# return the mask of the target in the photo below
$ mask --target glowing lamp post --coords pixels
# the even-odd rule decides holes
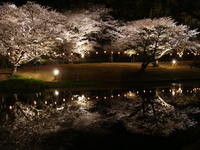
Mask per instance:
[[[56,80],[58,73],[59,75],[59,71],[60,70],[56,69],[53,71],[54,77],[55,75],[55,80]]]
[[[172,60],[172,67],[175,67],[177,62],[175,61],[177,60]]]

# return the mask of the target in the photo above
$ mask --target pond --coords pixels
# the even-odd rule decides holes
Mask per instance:
[[[168,86],[161,86],[144,88],[88,89],[75,90],[65,89],[47,89],[39,92],[27,93],[0,93],[0,133],[0,150],[20,149],[19,150],[27,149],[31,150],[46,149],[58,150],[81,149],[114,149],[118,148],[125,149],[132,149],[136,148],[143,149],[181,149],[195,142],[200,136],[200,84],[188,85],[178,83],[174,83]]]

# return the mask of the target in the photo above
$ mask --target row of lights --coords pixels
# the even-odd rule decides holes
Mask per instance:
[[[173,91],[177,92],[178,93],[183,93],[185,91],[183,90],[181,90],[183,89],[179,87],[178,90],[174,89],[165,90],[163,89],[160,91],[163,93],[167,91],[169,91],[171,93]],[[200,93],[200,88],[194,88],[191,90],[184,90],[186,91],[185,92],[189,93],[193,93],[193,91],[199,91]],[[150,90],[142,90],[142,93],[148,93],[152,93],[154,91]],[[58,96],[59,95],[59,91],[57,90],[54,91],[55,96]],[[137,94],[141,93],[140,91],[136,91],[135,93]],[[120,97],[121,95],[122,94],[117,94],[117,97]],[[85,98],[84,94],[83,96],[82,94],[82,99]],[[113,96],[115,95],[111,95],[111,98],[115,97]],[[81,100],[81,97],[77,98],[80,100]],[[126,94],[124,94],[124,97],[126,97]],[[96,99],[98,99],[98,96],[96,96]]]
[[[105,51],[103,51],[104,54],[108,54],[109,52]],[[94,53],[97,55],[100,53],[97,51]],[[119,55],[123,52],[119,52],[118,50],[117,54]],[[71,57],[72,56],[76,53],[70,53]],[[91,52],[88,51],[86,54],[90,54]],[[114,54],[114,51],[112,51],[109,53]],[[135,54],[138,56],[141,54],[137,53]],[[172,53],[168,54],[171,56],[174,54]],[[191,53],[189,53],[188,51],[187,55],[190,55]],[[66,53],[62,53],[63,57],[65,54]],[[55,55],[58,53],[54,52]],[[199,55],[200,55],[200,53],[196,54]],[[194,54],[193,52],[192,55],[193,54]]]
[[[83,94],[81,97],[80,95],[77,99],[73,97],[71,97],[71,99],[72,101],[77,100],[83,101],[84,100],[91,100],[91,97],[85,97]],[[183,93],[183,91],[180,87],[178,90],[172,89],[169,90],[170,94],[171,92],[173,96],[177,93]],[[122,97],[120,96],[126,97],[131,96],[129,97],[134,96],[135,96],[134,93],[130,92],[127,94],[117,94],[116,97]],[[195,88],[192,90],[186,90],[187,93],[193,93],[193,91],[200,91],[200,88]],[[152,90],[144,90],[141,92],[146,93],[152,93]],[[59,93],[56,89],[54,93],[57,97],[59,94]],[[104,101],[105,100],[109,98],[110,97],[104,96],[103,97]],[[34,105],[37,105],[37,101],[35,99],[33,102]],[[47,106],[48,102],[46,99],[44,102],[45,106],[46,104]],[[163,90],[165,89],[161,90],[162,93],[166,92],[168,90]],[[112,95],[111,94],[110,98],[114,98],[116,96]],[[95,96],[95,99],[99,99],[100,98],[99,96]],[[13,108],[13,106],[9,106],[9,109],[12,110]],[[64,98],[61,100],[64,102],[66,102],[66,99]],[[140,92],[138,91],[134,92],[138,95]],[[55,106],[57,103],[58,102],[54,102]]]
[[[109,51],[104,50],[103,53],[106,54],[110,53],[112,54],[116,53],[113,51],[109,52]],[[97,55],[100,53],[97,51],[95,51],[95,54]],[[117,54],[119,55],[123,52],[118,51]],[[192,53],[188,52],[187,55],[193,54],[195,53],[190,52]],[[89,51],[87,52],[86,53],[86,54],[90,54],[92,52]],[[9,56],[12,54],[9,52],[6,54]],[[71,57],[72,56],[76,53],[70,53]],[[52,54],[56,55],[59,54],[55,52]],[[176,53],[171,53],[169,55],[171,56]],[[63,53],[60,55],[64,55],[63,56],[67,54]],[[138,53],[136,53],[136,55],[141,55]],[[196,54],[199,55],[200,55],[200,53]],[[131,52],[130,54],[132,54]]]

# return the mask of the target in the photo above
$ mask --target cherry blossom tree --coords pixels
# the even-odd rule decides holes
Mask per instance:
[[[96,34],[97,32],[101,30],[102,16],[106,14],[111,10],[102,6],[92,6],[87,9],[88,10],[85,9],[73,11],[69,11],[64,13],[65,16],[70,20],[67,24],[69,27],[70,32],[66,32],[64,36],[64,40],[67,42],[73,43],[72,52],[80,54],[83,58],[86,53],[87,52],[93,50],[94,42],[94,37],[90,36]]]
[[[118,43],[118,39],[122,37],[122,35],[125,25],[124,27],[124,22],[123,22],[119,20],[114,19],[111,15],[107,14],[103,16],[101,20],[100,25],[101,30],[94,35],[92,36],[94,37],[96,42],[95,47],[104,51],[108,51],[109,54],[110,52],[110,61],[113,62],[113,55],[115,51],[120,51],[121,48],[120,47]]]
[[[56,37],[60,36],[62,32],[63,27],[65,27],[64,21],[67,20],[66,17],[54,11],[51,11],[47,8],[41,6],[32,2],[28,2],[24,6],[18,7],[13,4],[5,4],[0,7],[1,14],[0,17],[0,32],[1,40],[0,51],[1,55],[6,56],[11,64],[12,64],[14,68],[12,74],[16,73],[17,67],[30,61],[39,56],[49,54],[56,45]]]
[[[140,72],[143,72],[146,68],[151,62],[155,62],[163,56],[184,43],[188,49],[192,47],[187,44],[189,43],[191,39],[195,38],[198,33],[196,30],[190,30],[189,26],[183,25],[179,25],[172,19],[168,17],[163,17],[165,18],[153,19],[145,19],[136,21],[132,21],[127,24],[127,28],[125,32],[124,31],[124,36],[121,40],[125,41],[124,44],[126,44],[127,48],[131,48],[133,49],[138,53],[139,53],[142,59],[142,64]],[[187,49],[179,49],[179,51],[184,51]],[[195,46],[194,44],[193,47]]]

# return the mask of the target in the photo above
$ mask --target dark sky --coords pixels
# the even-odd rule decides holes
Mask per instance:
[[[50,7],[59,11],[63,11],[67,9],[69,9],[86,6],[89,3],[97,3],[104,4],[109,7],[113,8],[115,17],[117,18],[124,19],[122,18],[129,19],[140,19],[149,17],[151,15],[149,15],[152,10],[153,14],[154,12],[153,17],[172,16],[175,18],[180,16],[178,15],[180,15],[182,11],[184,11],[190,15],[200,20],[200,0],[31,0],[29,1],[34,1],[42,5],[50,6]],[[26,4],[27,0],[0,0],[0,2],[13,2],[18,5]],[[162,5],[161,9],[159,6]],[[177,4],[179,5],[174,5]]]

